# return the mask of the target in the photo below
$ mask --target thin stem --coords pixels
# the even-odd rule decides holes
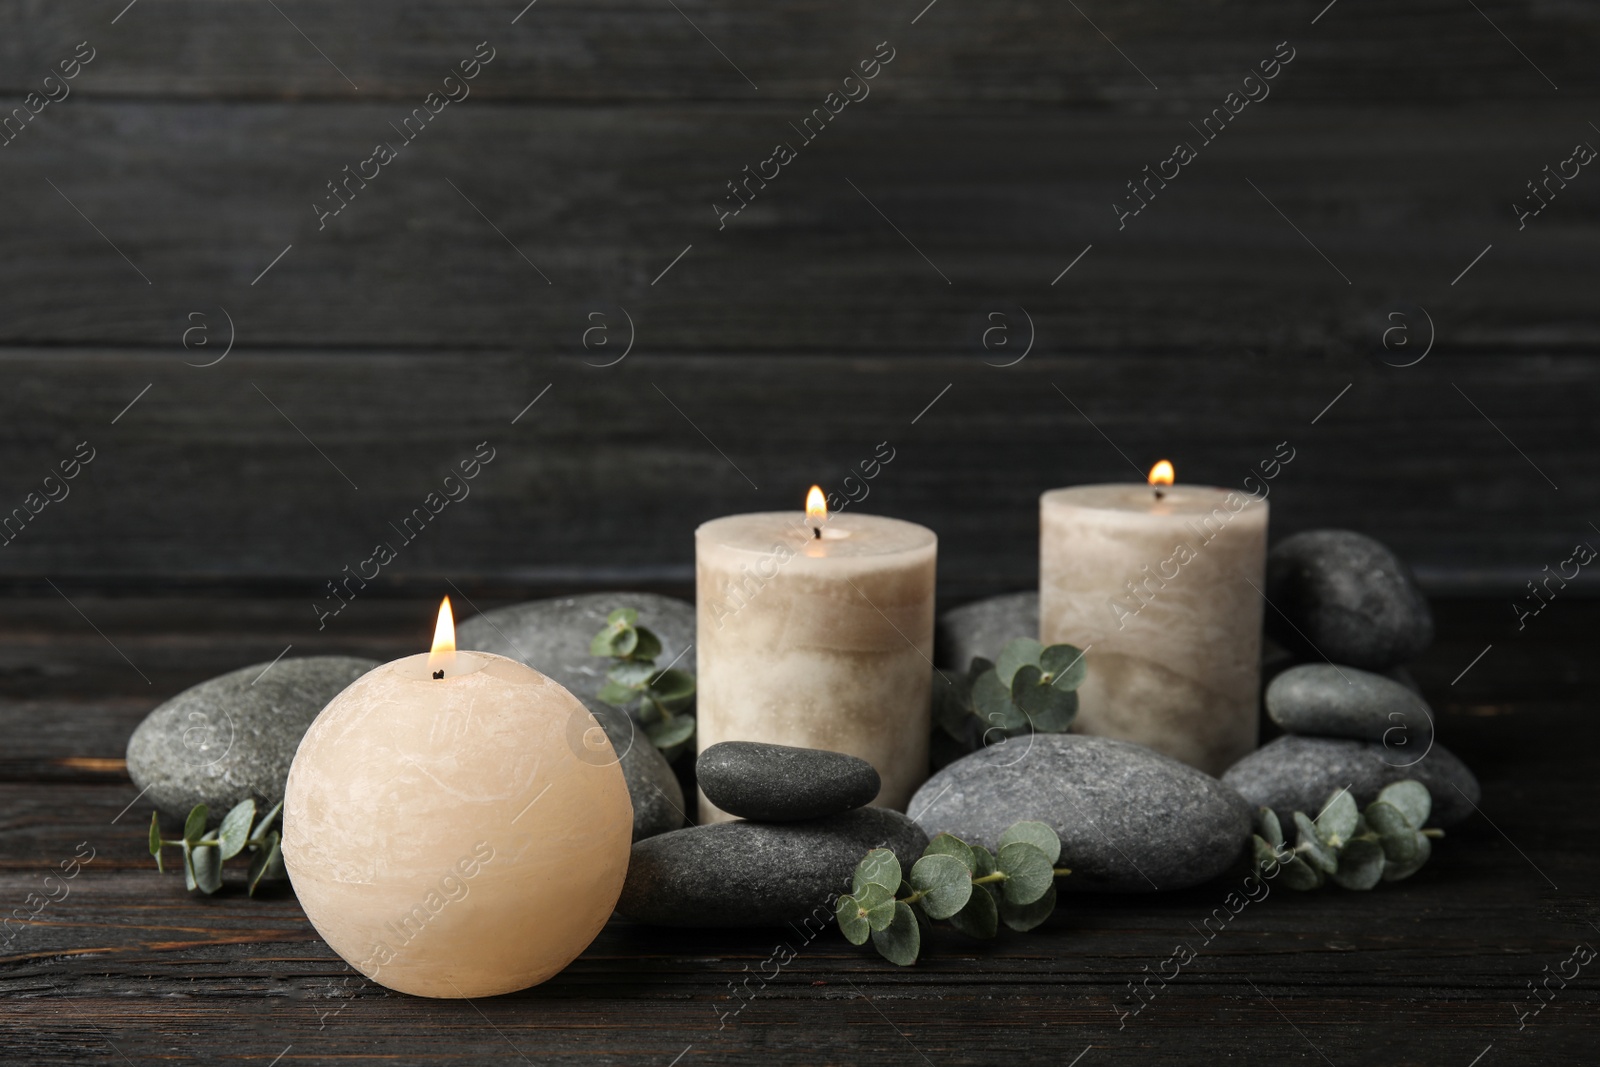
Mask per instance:
[[[1000,871],[996,871],[988,875],[972,878],[973,885],[982,885],[1005,881],[1009,876]]]
[[[1421,831],[1424,836],[1435,839],[1439,839],[1445,836],[1444,830],[1437,828],[1428,828]]]

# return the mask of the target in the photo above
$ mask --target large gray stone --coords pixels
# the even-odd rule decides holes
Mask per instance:
[[[217,817],[249,797],[266,806],[282,800],[288,771],[303,734],[324,706],[338,693],[380,663],[364,658],[328,656],[284,659],[245,667],[189,688],[154,709],[133,732],[127,747],[127,767],[134,784],[164,813],[182,818],[197,804],[206,803]]]
[[[1433,720],[1428,704],[1416,692],[1398,680],[1352,667],[1310,662],[1288,669],[1274,678],[1266,690],[1265,703],[1269,715],[1285,732],[1302,735],[1343,737],[1382,742],[1393,754],[1392,762],[1405,762],[1426,750],[1434,735]]]
[[[940,667],[965,672],[974,656],[994,660],[1009,641],[1018,637],[1038,638],[1039,632],[1039,597],[1037,591],[1026,591],[992,597],[943,612],[936,618],[935,659]]]
[[[593,700],[583,702],[606,732],[623,773],[633,807],[633,842],[677,829],[684,824],[686,815],[682,788],[670,764],[632,717],[621,710]],[[584,760],[593,758],[581,745],[575,749]]]
[[[1480,784],[1463,762],[1435,741],[1422,758],[1386,747],[1381,742],[1288,735],[1275,740],[1235,764],[1223,776],[1223,782],[1239,792],[1253,806],[1269,806],[1285,821],[1297,810],[1315,818],[1332,793],[1347,787],[1359,806],[1366,807],[1388,784],[1407,779],[1417,780],[1429,789],[1433,803],[1429,826],[1448,827],[1470,815],[1481,796]]]
[[[1271,607],[1266,614],[1267,633],[1301,656],[1380,671],[1412,659],[1431,643],[1435,632],[1431,612],[1409,569],[1392,551],[1374,539],[1352,531],[1332,529],[1301,532],[1273,546],[1267,558],[1266,595]]]
[[[868,851],[879,846],[892,849],[907,872],[927,845],[927,835],[906,817],[888,808],[867,807],[819,820],[793,823],[728,822],[685,828],[636,843],[617,910],[629,918],[654,925],[723,927],[776,925],[814,915],[831,922],[835,895],[848,891],[852,872]]]
[[[1018,820],[1038,820],[1053,826],[1063,844],[1061,863],[1074,872],[1056,883],[1061,891],[1144,892],[1177,889],[1205,882],[1225,871],[1239,855],[1250,834],[1253,810],[1242,798],[1207,774],[1140,745],[1095,736],[1035,733],[975,752],[935,774],[915,795],[908,810],[930,836],[942,831],[994,850],[1001,833]]]
[[[729,741],[715,744],[700,753],[696,765],[697,783],[709,801],[724,811],[739,818],[772,822],[802,821],[841,813],[863,806],[876,797],[881,787],[880,775],[868,761],[844,753],[748,741]]]
[[[661,639],[662,651],[656,662],[662,669],[670,665],[694,675],[696,670],[695,655],[685,653],[696,639],[695,607],[686,601],[654,594],[630,592],[605,592],[532,601],[482,613],[460,623],[457,633],[458,647],[494,653],[518,660],[548,676],[587,703],[602,687],[609,661],[589,654],[589,642],[605,626],[610,610],[626,607],[638,610],[638,623],[653,631]]]

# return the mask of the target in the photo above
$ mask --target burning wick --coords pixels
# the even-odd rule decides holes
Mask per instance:
[[[1174,485],[1175,477],[1175,468],[1168,460],[1163,459],[1154,465],[1149,472],[1147,480],[1152,487],[1155,500],[1160,501],[1164,499],[1165,492],[1164,487]]]
[[[444,679],[444,669],[440,669],[433,672],[432,677],[435,679]]]
[[[828,520],[828,513],[826,498],[819,486],[813,485],[809,490],[806,501],[806,520],[812,524],[814,539],[822,539],[820,526]]]
[[[453,615],[448,597],[444,597],[440,607],[434,639],[427,663],[433,679],[438,680],[445,678],[446,669],[454,666],[456,657],[456,648]]]

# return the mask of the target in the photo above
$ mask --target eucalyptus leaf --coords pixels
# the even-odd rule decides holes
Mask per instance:
[[[1384,881],[1397,881],[1410,877],[1423,867],[1431,855],[1431,840],[1420,832],[1415,832],[1415,854],[1409,862],[1401,863],[1385,861],[1382,877]]]
[[[1011,640],[1004,648],[996,661],[995,668],[999,681],[1008,688],[1012,686],[1014,676],[1019,668],[1025,665],[1039,667],[1043,646],[1038,640],[1022,637]]]
[[[997,856],[997,868],[1007,876],[1002,885],[1002,898],[1009,903],[1024,905],[1036,902],[1053,886],[1053,864],[1044,851],[1025,841],[1015,841],[1000,847]]]
[[[184,841],[192,846],[196,842],[204,837],[209,815],[208,805],[201,804],[194,807],[189,814],[185,822],[183,834]]]
[[[594,636],[591,640],[589,651],[592,656],[605,658],[612,656],[612,643],[616,636],[618,631],[611,627],[607,627]]]
[[[945,854],[923,855],[912,867],[909,880],[914,889],[922,893],[921,904],[931,919],[947,919],[957,913],[966,905],[972,894],[971,872],[959,858]]]
[[[857,897],[845,893],[838,898],[835,909],[836,919],[842,934],[854,945],[862,945],[869,939],[871,932],[866,911],[861,905]]]
[[[283,880],[288,876],[281,855],[281,836],[278,831],[273,831],[267,836],[264,846],[257,851],[248,873],[248,894],[253,896],[260,884],[264,882]]]
[[[694,734],[696,727],[696,721],[693,716],[678,715],[664,721],[658,721],[647,724],[644,729],[652,744],[658,749],[669,749],[690,739]]]
[[[677,702],[686,702],[693,697],[696,689],[696,681],[693,675],[683,669],[671,668],[661,672],[650,682],[649,687],[653,695],[659,700],[670,705]]]
[[[612,626],[619,629],[625,626],[632,626],[637,622],[638,616],[637,609],[623,607],[614,609],[608,613],[607,622]]]
[[[1379,836],[1379,843],[1386,859],[1399,864],[1409,863],[1415,858],[1417,847],[1415,842],[1419,835],[1399,808],[1380,800],[1369,805],[1365,813],[1368,823]]]
[[[1432,800],[1428,788],[1418,781],[1408,779],[1385,787],[1378,795],[1377,800],[1391,805],[1399,810],[1413,829],[1418,830],[1423,829],[1431,812]]]
[[[983,846],[974,844],[971,848],[974,861],[973,873],[975,878],[984,877],[996,871],[994,856]]]
[[[638,698],[639,693],[633,689],[608,680],[602,687],[596,695],[604,703],[618,707],[626,707]]]
[[[190,866],[192,871],[194,886],[209,895],[215,892],[222,885],[222,859],[218,847],[213,845],[200,845],[192,848],[190,855]]]
[[[951,925],[961,932],[975,938],[992,938],[997,934],[999,914],[995,896],[986,887],[975,887],[966,905],[950,919]]]
[[[630,657],[638,646],[639,638],[639,631],[630,626],[615,634],[610,644],[610,654],[615,657],[625,658]]]
[[[858,864],[853,874],[852,883],[852,893],[859,895],[867,884],[875,884],[882,887],[892,895],[899,889],[902,881],[901,867],[894,853],[888,849],[872,849]]]
[[[973,684],[973,698],[975,710],[986,728],[997,727],[1003,730],[1019,729],[1027,724],[1026,716],[1014,705],[1010,688],[1000,681],[997,671],[990,670],[979,676]]]
[[[883,957],[898,965],[907,966],[915,963],[920,950],[920,928],[916,917],[911,907],[903,902],[896,901],[893,919],[888,928],[873,931],[871,937],[875,948]]]
[[[1302,812],[1294,812],[1294,819],[1298,832],[1296,853],[1324,874],[1331,874],[1337,867],[1337,854],[1328,847],[1322,839],[1315,824]]]
[[[1258,834],[1252,834],[1252,845],[1253,857],[1258,873],[1275,866],[1281,866],[1282,860],[1277,850],[1265,839]]]
[[[662,646],[658,636],[652,631],[647,628],[641,626],[634,629],[636,636],[636,643],[629,654],[631,658],[637,661],[652,661],[661,654]]]
[[[252,840],[260,840],[268,829],[281,813],[283,808],[283,802],[280,800],[264,815],[257,822],[251,834]]]
[[[1044,895],[1032,903],[1025,905],[1014,904],[1007,900],[1002,900],[999,905],[1000,915],[1006,926],[1020,932],[1025,932],[1033,929],[1046,921],[1054,911],[1057,903],[1057,891],[1053,883]]]
[[[1052,677],[1050,684],[1052,688],[1065,691],[1076,690],[1087,677],[1087,668],[1084,652],[1075,646],[1068,644],[1060,644],[1047,647],[1042,651],[1039,662],[1044,671]]]
[[[1274,811],[1267,807],[1263,806],[1258,809],[1257,816],[1257,826],[1262,838],[1275,849],[1280,849],[1284,843],[1284,837],[1279,819]]]
[[[1077,693],[1067,690],[1059,690],[1041,682],[1042,674],[1036,666],[1024,665],[1016,671],[1012,686],[1012,701],[1027,718],[1034,730],[1041,732],[1063,732],[1070,723],[1077,710]]]
[[[1385,863],[1383,849],[1374,841],[1364,839],[1349,841],[1340,854],[1337,869],[1330,874],[1335,883],[1347,889],[1364,891],[1373,888],[1381,878]]]
[[[924,851],[924,856],[937,855],[947,855],[955,857],[965,866],[969,873],[976,873],[976,860],[973,848],[951,834],[942,832],[934,837]]]
[[[1342,789],[1331,795],[1315,822],[1319,837],[1331,848],[1336,849],[1349,840],[1355,831],[1359,817],[1359,810],[1348,789]]]
[[[1315,889],[1323,885],[1324,875],[1322,871],[1305,862],[1299,855],[1295,855],[1280,866],[1280,874],[1286,887],[1298,891],[1306,891]]]
[[[244,849],[249,839],[255,813],[255,803],[253,799],[247,798],[229,811],[222,821],[217,834],[222,862],[231,859]]]
[[[1052,866],[1060,858],[1061,846],[1059,837],[1049,824],[1038,821],[1020,821],[1010,826],[1000,837],[998,843],[1003,852],[1006,845],[1016,842],[1025,842],[1032,845],[1041,851]]]
[[[151,855],[157,859],[158,867],[158,872],[164,873],[164,867],[162,861],[162,841],[158,813],[153,811],[149,832],[149,850]]]
[[[608,682],[634,690],[642,688],[658,673],[653,664],[637,662],[623,662],[610,667],[605,674]]]

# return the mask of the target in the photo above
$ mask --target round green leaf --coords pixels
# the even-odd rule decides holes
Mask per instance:
[[[1305,862],[1299,855],[1295,855],[1280,866],[1280,874],[1286,887],[1298,891],[1314,890],[1323,884],[1324,875],[1321,870]]]
[[[152,856],[159,858],[162,850],[162,841],[158,813],[153,811],[148,835],[149,851]]]
[[[283,802],[280,800],[257,822],[251,834],[253,840],[260,840],[267,830],[282,812]]]
[[[1377,800],[1397,808],[1414,830],[1422,830],[1431,812],[1432,799],[1428,788],[1418,781],[1408,779],[1388,786],[1379,793]]]
[[[657,721],[645,725],[645,731],[654,746],[659,749],[669,749],[688,740],[695,733],[696,721],[693,716],[677,715],[665,721]]]
[[[1294,812],[1294,818],[1298,831],[1296,852],[1309,863],[1325,874],[1331,874],[1337,867],[1337,854],[1328,847],[1322,839],[1316,827],[1303,812]]]
[[[255,803],[253,799],[246,799],[229,811],[222,821],[217,834],[222,860],[225,861],[232,858],[242,851],[249,839],[255,813]]]
[[[1002,894],[1006,902],[1021,905],[1031,904],[1043,897],[1053,884],[1052,862],[1041,849],[1024,841],[1015,841],[1000,847],[997,856],[997,868],[1007,876],[1002,885]]]
[[[1039,666],[1043,647],[1040,642],[1032,638],[1022,637],[1008,642],[996,661],[995,668],[1000,682],[1007,687],[1013,686],[1013,678],[1018,669],[1024,665]]]
[[[1368,806],[1365,815],[1370,826],[1379,836],[1379,842],[1387,860],[1402,864],[1411,862],[1415,858],[1417,832],[1399,809],[1384,801],[1379,800]]]
[[[1056,689],[1042,682],[1042,674],[1036,666],[1022,665],[1015,674],[1011,689],[1013,703],[1028,719],[1034,729],[1041,732],[1063,732],[1077,712],[1077,693],[1070,691]]]
[[[662,646],[658,637],[653,631],[641,626],[634,628],[636,643],[630,654],[631,658],[637,661],[652,661],[661,654]]]
[[[969,872],[976,872],[976,861],[972,847],[951,834],[943,832],[935,836],[924,851],[924,856],[935,855],[950,855],[961,861]]]
[[[1277,850],[1265,839],[1259,835],[1252,835],[1252,843],[1253,857],[1257,873],[1268,871],[1282,863]]]
[[[287,876],[281,854],[281,838],[278,831],[272,831],[266,838],[264,847],[257,850],[248,873],[248,894],[252,896],[262,882],[284,880]]]
[[[1076,690],[1086,678],[1087,670],[1084,652],[1075,646],[1068,644],[1058,644],[1043,649],[1039,661],[1043,671],[1051,676],[1050,687],[1064,691]]]
[[[658,673],[652,664],[631,662],[623,662],[610,667],[605,674],[608,682],[634,690],[645,686]]]
[[[914,889],[924,894],[921,900],[924,909],[932,919],[946,919],[954,915],[966,905],[972,893],[971,873],[967,866],[957,857],[945,854],[925,855],[913,865],[909,880]]]
[[[1315,823],[1319,838],[1331,848],[1337,849],[1354,834],[1359,816],[1357,805],[1347,789],[1342,789],[1330,796]]]
[[[1010,687],[1001,682],[996,671],[990,670],[979,676],[973,685],[973,699],[975,708],[985,727],[997,727],[1003,730],[1017,729],[1026,725],[1027,718],[1013,703]]]
[[[1431,841],[1425,834],[1415,832],[1415,852],[1412,859],[1407,863],[1385,862],[1382,878],[1387,881],[1398,881],[1409,877],[1418,871],[1427,861],[1431,854]]]
[[[611,655],[618,657],[627,657],[631,655],[638,645],[639,637],[637,630],[630,626],[621,630],[614,635],[610,644]]]
[[[637,622],[638,614],[636,609],[623,607],[615,609],[608,613],[607,622],[613,627],[619,629],[625,626],[630,626]]]
[[[852,885],[852,893],[859,895],[867,884],[875,884],[882,887],[892,895],[899,889],[902,881],[901,867],[897,858],[890,849],[872,849],[859,863],[853,874]]]
[[[1037,821],[1019,821],[1007,829],[1001,836],[998,843],[1002,850],[1009,844],[1020,841],[1033,845],[1043,853],[1050,864],[1054,865],[1061,855],[1061,844],[1058,835],[1048,824]]]
[[[192,873],[191,879],[193,883],[190,888],[198,888],[208,895],[214,893],[222,885],[222,860],[217,846],[203,845],[190,849],[189,862]]]
[[[875,948],[883,957],[898,965],[909,966],[915,962],[920,950],[920,929],[915,915],[909,905],[898,901],[894,904],[894,916],[890,925],[885,929],[872,932],[871,937]]]
[[[848,941],[855,945],[864,944],[870,936],[871,930],[865,912],[855,896],[847,894],[839,896],[836,906],[836,918],[841,931]]]
[[[1279,819],[1273,810],[1264,806],[1258,808],[1257,817],[1257,827],[1263,839],[1275,849],[1280,848],[1284,842],[1284,837]]]
[[[1014,904],[1007,900],[1001,900],[999,907],[1000,914],[1007,927],[1020,932],[1025,932],[1033,929],[1043,923],[1053,912],[1057,903],[1057,892],[1053,883],[1044,895],[1032,903],[1026,905]]]
[[[970,897],[965,906],[949,919],[951,923],[960,932],[976,938],[994,938],[998,927],[998,909],[994,895],[985,887],[974,887]]]
[[[996,872],[994,855],[981,845],[971,846],[974,863],[973,874],[975,878],[983,877]]]
[[[655,676],[649,687],[658,700],[667,703],[690,699],[694,694],[696,687],[695,676],[682,669],[670,668]]]
[[[616,629],[609,626],[595,635],[591,640],[589,651],[591,656],[604,658],[612,656],[612,643],[617,633]]]
[[[204,837],[209,815],[208,805],[202,804],[193,808],[186,819],[183,834],[183,838],[186,843],[192,844]]]
[[[1330,874],[1335,883],[1350,890],[1370,890],[1380,880],[1384,867],[1384,852],[1375,841],[1362,839],[1349,842],[1340,854],[1337,869]]]

